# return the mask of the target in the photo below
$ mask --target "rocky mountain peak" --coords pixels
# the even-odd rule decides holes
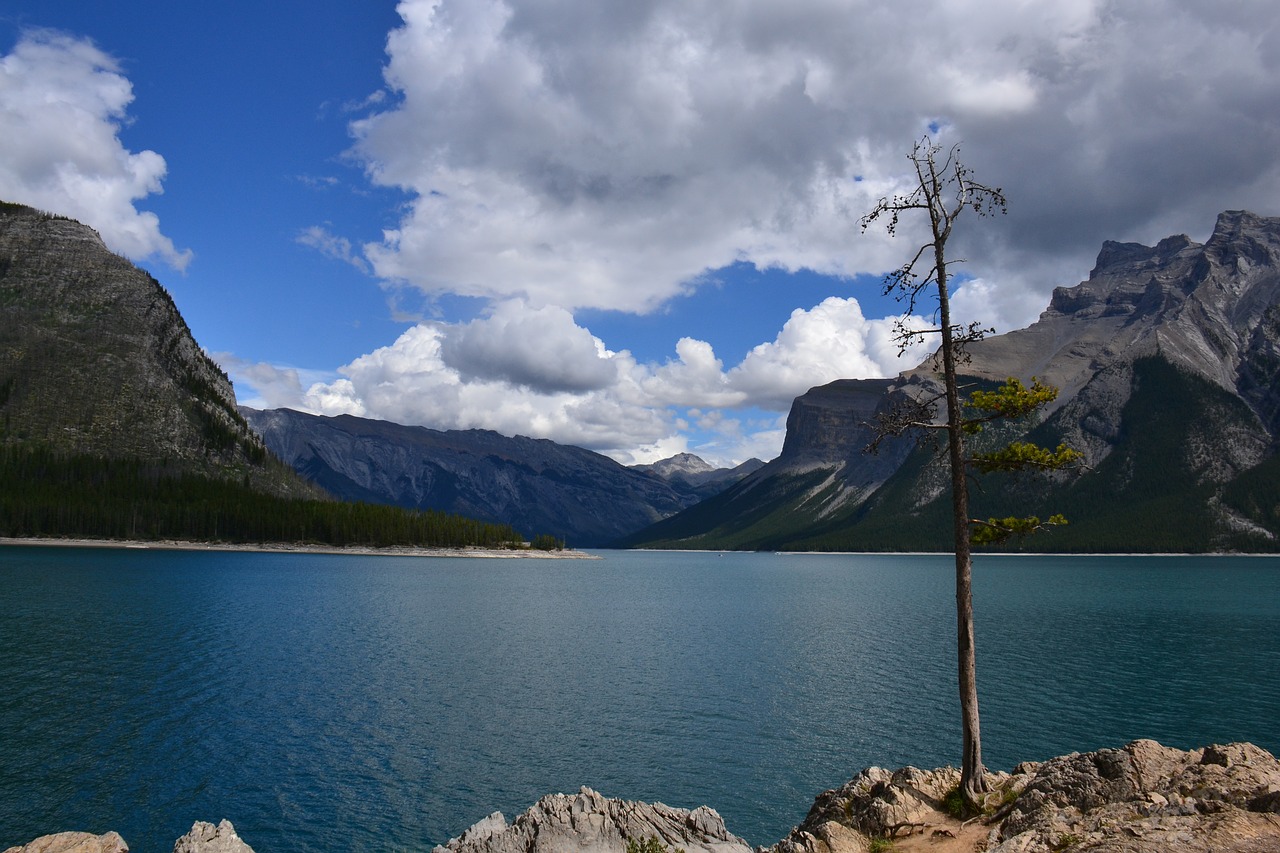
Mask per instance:
[[[227,376],[198,345],[170,295],[153,277],[108,249],[93,229],[71,219],[0,201],[0,444],[41,446],[61,453],[172,462],[183,468],[262,478],[266,489],[287,490],[306,485],[279,472],[265,474],[266,448],[237,412],[234,392]]]
[[[1263,217],[1243,210],[1221,213],[1210,241],[1200,245],[1184,235],[1171,236],[1150,247],[1136,243],[1105,242],[1088,279],[1074,286],[1056,288],[1049,307],[1032,326],[973,344],[968,372],[980,378],[999,380],[1012,375],[1026,380],[1035,375],[1061,389],[1058,405],[1066,404],[1101,368],[1154,354],[1233,392],[1250,349],[1265,344],[1256,333],[1280,300],[1280,217]],[[933,372],[927,363],[909,374],[927,376]]]
[[[700,457],[691,453],[683,452],[654,463],[643,464],[631,466],[636,469],[650,472],[667,479],[677,475],[693,475],[709,473],[717,470]]]
[[[1150,530],[1144,547],[1160,551],[1176,540],[1193,549],[1253,536],[1248,547],[1272,550],[1280,539],[1280,510],[1268,496],[1280,444],[1280,218],[1227,210],[1204,245],[1178,234],[1151,245],[1107,241],[1086,281],[1056,289],[1050,305],[1031,326],[973,343],[963,370],[966,382],[1038,378],[1060,392],[1038,424],[1007,425],[1008,432],[1038,430],[1036,441],[1053,446],[1060,441],[1082,452],[1091,474],[1041,487],[1061,494],[1073,536],[1086,543],[1089,523],[1097,537],[1111,537],[1119,517]],[[840,548],[919,547],[926,530],[941,530],[949,521],[937,504],[947,487],[928,454],[909,439],[881,442],[876,456],[863,453],[875,434],[874,419],[901,395],[930,396],[939,389],[933,358],[893,380],[840,380],[808,391],[793,402],[782,455],[736,487],[634,538],[637,543],[661,542],[665,546],[802,548],[838,544]],[[982,497],[994,506],[1014,493],[1003,485]],[[1178,515],[1180,524],[1156,533],[1152,519]],[[1129,532],[1113,541],[1133,545]],[[1192,535],[1188,517],[1202,526]]]

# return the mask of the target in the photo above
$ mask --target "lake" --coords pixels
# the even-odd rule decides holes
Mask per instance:
[[[193,821],[229,819],[259,853],[329,849],[384,851],[430,849],[496,809],[512,818],[544,794],[590,786],[608,796],[716,808],[732,831],[755,844],[772,844],[803,818],[814,796],[870,765],[935,767],[960,761],[960,737],[954,669],[954,595],[951,557],[602,552],[602,560],[493,560],[30,547],[0,549],[0,849],[59,830],[119,831],[135,851],[167,851]],[[1183,748],[1244,739],[1280,751],[1280,557],[979,557],[975,565],[975,611],[984,754],[992,769],[1149,737]]]

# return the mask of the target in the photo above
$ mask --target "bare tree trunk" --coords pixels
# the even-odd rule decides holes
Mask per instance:
[[[937,242],[938,286],[944,381],[947,405],[948,445],[952,487],[956,578],[957,644],[958,679],[962,718],[963,743],[961,789],[965,802],[971,807],[978,807],[980,795],[988,792],[982,759],[976,672],[976,658],[973,623],[972,586],[972,568],[968,498],[964,445],[946,271],[941,242]]]
[[[1005,211],[1006,202],[1002,190],[977,183],[958,159],[958,146],[953,146],[940,168],[936,158],[941,149],[926,136],[917,142],[910,157],[919,183],[910,192],[883,198],[861,221],[863,229],[883,216],[890,236],[895,233],[901,215],[918,209],[929,213],[933,239],[902,267],[886,276],[886,293],[897,291],[908,303],[907,315],[915,312],[916,301],[932,284],[937,286],[946,410],[945,425],[939,423],[934,399],[923,406],[924,421],[909,426],[946,429],[948,440],[948,451],[952,486],[956,579],[958,681],[962,715],[963,744],[961,790],[965,801],[971,808],[979,806],[988,789],[982,760],[976,675],[976,660],[973,623],[971,537],[964,424],[959,396],[956,361],[965,344],[980,339],[985,332],[974,323],[958,337],[951,321],[945,248],[957,216],[969,207],[980,216]],[[928,257],[928,249],[932,247],[932,267],[921,276],[916,264]],[[911,340],[921,335],[903,330],[903,340]]]

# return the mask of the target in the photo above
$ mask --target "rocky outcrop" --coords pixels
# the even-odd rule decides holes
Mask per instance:
[[[751,853],[752,849],[745,841],[729,833],[718,813],[705,806],[689,810],[669,807],[660,803],[651,804],[607,798],[585,786],[575,795],[556,794],[544,797],[509,824],[501,813],[495,813],[469,828],[462,835],[434,848],[433,853],[625,853],[628,841],[646,845],[653,838],[666,849],[679,849],[689,853]]]
[[[207,822],[196,821],[191,830],[175,842],[173,853],[254,853],[251,847],[239,837],[230,821],[224,819],[216,826]]]
[[[95,835],[85,832],[62,832],[37,838],[25,845],[10,847],[3,853],[127,853],[129,848],[120,835],[112,831],[101,835]]]
[[[527,536],[548,532],[575,547],[601,547],[694,504],[705,495],[730,485],[732,476],[712,485],[702,481],[693,484],[626,467],[598,453],[541,439],[505,436],[489,430],[436,430],[348,416],[324,417],[283,409],[261,411],[244,408],[241,413],[262,436],[270,450],[303,475],[339,498],[455,513],[490,522],[508,524]]]
[[[127,853],[129,847],[117,832],[109,832],[99,836],[84,832],[63,832],[38,838],[25,845],[12,847],[3,853]],[[210,823],[197,821],[189,832],[175,841],[173,853],[254,853],[251,847],[241,840],[230,822],[224,819],[216,826]]]
[[[845,786],[820,794],[805,820],[772,849],[772,853],[864,853],[875,838],[928,839],[929,849],[952,851],[984,849],[991,853],[1060,853],[1071,849],[1101,853],[1210,853],[1257,853],[1280,850],[1280,761],[1266,751],[1247,743],[1181,751],[1142,739],[1126,746],[1019,765],[1012,774],[991,774],[988,779],[992,789],[985,814],[964,822],[946,812],[945,799],[958,783],[958,772],[951,769],[928,771],[906,768],[892,773],[876,768],[864,771]]]
[[[1206,747],[1186,752],[1141,739],[1121,748],[1064,756],[1036,765],[1028,765],[1009,783],[1021,791],[1007,808],[1007,815],[993,829],[994,853],[1046,853],[1074,845],[1082,849],[1139,853],[1174,850],[1196,853],[1214,851],[1271,851],[1280,849],[1280,762],[1268,752],[1248,743]]]

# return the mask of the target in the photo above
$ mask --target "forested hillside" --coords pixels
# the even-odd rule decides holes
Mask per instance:
[[[505,547],[523,540],[509,525],[486,523],[451,514],[337,501],[275,458],[239,413],[230,380],[197,344],[169,294],[151,276],[108,250],[93,230],[75,221],[0,201],[0,536],[217,540],[223,542],[288,542],[436,547]]]

